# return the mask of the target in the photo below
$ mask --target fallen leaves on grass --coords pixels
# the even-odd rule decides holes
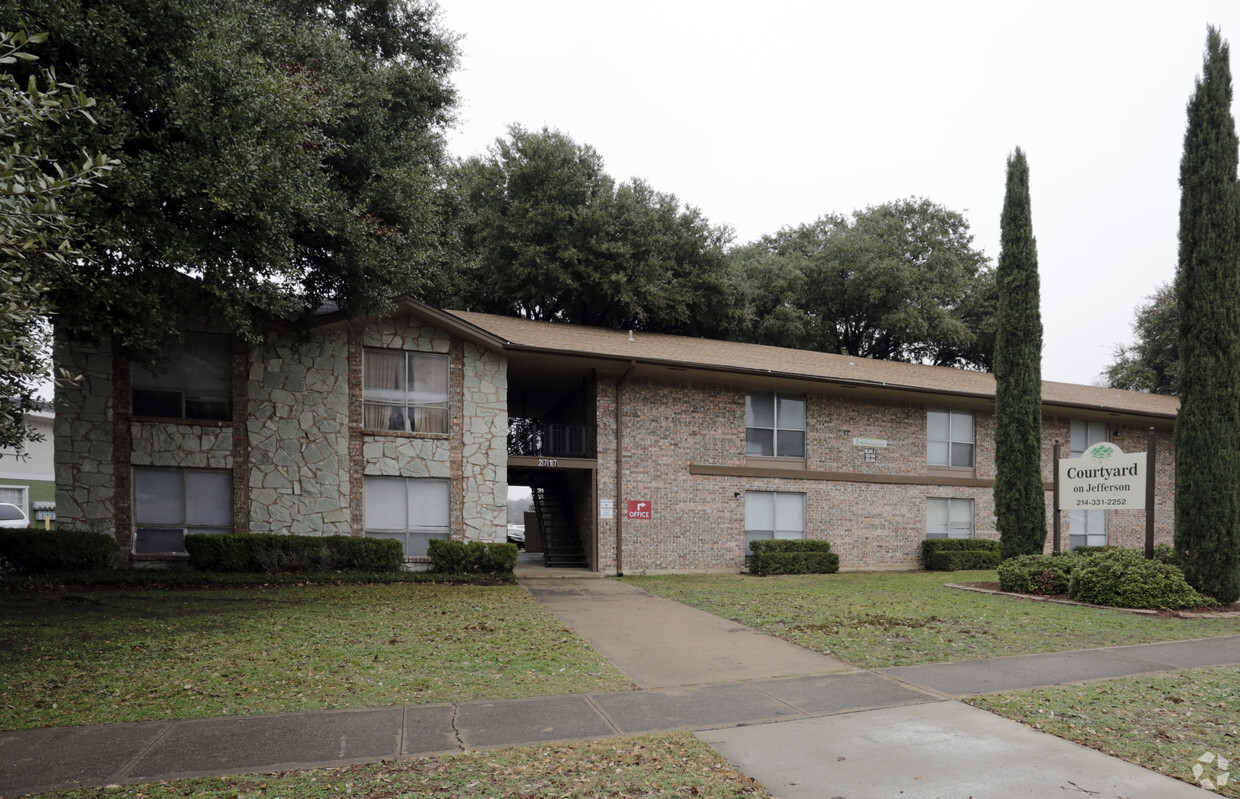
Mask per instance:
[[[1212,754],[1211,763],[1240,761],[1240,668],[1231,666],[1183,671],[1167,676],[1140,676],[1087,684],[981,696],[965,700],[973,705],[1027,725],[1196,785],[1202,779],[1193,772],[1204,754]],[[1214,787],[1221,796],[1240,797],[1240,787],[1226,778]]]
[[[286,586],[248,589],[110,591],[73,598],[55,594],[0,595],[0,728],[10,729],[108,722],[250,714],[311,709],[508,698],[631,688],[630,682],[519,587],[422,584],[352,586]]]
[[[442,757],[257,776],[184,780],[135,786],[67,792],[53,795],[59,799],[218,799],[229,796],[250,799],[353,797],[361,799],[393,799],[400,797],[443,799],[467,796],[492,798],[557,799],[564,797],[619,799],[679,797],[690,796],[717,799],[770,797],[765,790],[688,732],[652,736],[641,736],[523,747]]]

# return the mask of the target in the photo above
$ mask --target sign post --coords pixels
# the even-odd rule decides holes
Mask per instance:
[[[1053,461],[1056,465],[1053,475],[1053,517],[1052,521],[1053,533],[1053,553],[1058,555],[1061,551],[1061,522],[1060,499],[1060,481],[1058,465],[1060,461],[1060,441],[1056,438],[1053,449]]]
[[[1148,431],[1146,482],[1147,503],[1146,508],[1146,526],[1145,553],[1147,559],[1154,559],[1154,508],[1156,436],[1154,427],[1150,427]]]

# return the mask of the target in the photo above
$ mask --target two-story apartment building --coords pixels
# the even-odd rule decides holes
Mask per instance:
[[[85,379],[57,393],[56,464],[59,524],[111,532],[135,563],[181,558],[185,533],[349,534],[398,538],[414,559],[433,537],[502,542],[508,485],[532,485],[548,540],[548,562],[602,571],[740,569],[750,540],[775,536],[830,539],[845,568],[915,568],[926,536],[996,536],[991,495],[994,475],[994,382],[991,374],[752,345],[439,310],[405,299],[389,314],[366,320],[325,316],[308,336],[273,328],[262,345],[244,346],[206,325],[166,352],[163,367],[155,370],[114,360],[106,347],[58,342],[57,359]],[[1114,441],[1125,451],[1142,451],[1151,426],[1158,436],[1157,540],[1171,541],[1174,397],[1047,382],[1044,387],[1044,468],[1050,517],[1051,444],[1060,439],[1065,456],[1100,440]],[[1065,513],[1066,542],[1141,544],[1145,519],[1139,511]]]

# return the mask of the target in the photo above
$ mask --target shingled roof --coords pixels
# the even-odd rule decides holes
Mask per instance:
[[[761,345],[643,332],[637,332],[630,341],[629,331],[538,321],[472,312],[448,311],[444,312],[503,341],[505,349],[586,356],[732,372],[762,374],[835,383],[851,383],[887,388],[952,394],[993,400],[995,393],[993,374],[952,368],[878,360]],[[1174,419],[1179,403],[1175,397],[1091,386],[1043,381],[1042,398],[1047,404]]]

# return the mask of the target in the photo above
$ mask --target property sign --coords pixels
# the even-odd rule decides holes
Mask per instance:
[[[852,440],[853,446],[869,448],[886,448],[888,444],[887,440],[870,438],[862,438],[856,437]]]
[[[1126,454],[1114,443],[1101,442],[1085,450],[1080,457],[1059,460],[1058,466],[1060,482],[1059,507],[1065,510],[1140,510],[1146,508],[1146,493],[1148,461],[1146,452]]]
[[[615,504],[613,499],[600,499],[599,506],[600,519],[608,520],[614,518],[614,506]]]
[[[649,520],[652,519],[652,502],[643,500],[627,500],[627,518],[632,520],[641,519]]]

